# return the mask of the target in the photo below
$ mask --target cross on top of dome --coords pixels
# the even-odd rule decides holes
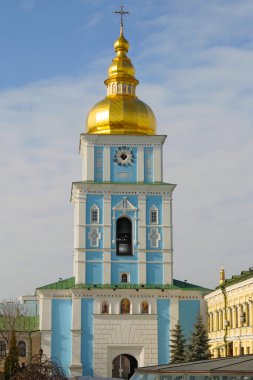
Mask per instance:
[[[113,12],[113,13],[117,15],[120,15],[120,31],[122,35],[123,32],[123,20],[124,16],[128,15],[131,13],[128,11],[124,10],[124,6],[121,4],[119,8],[120,9]]]

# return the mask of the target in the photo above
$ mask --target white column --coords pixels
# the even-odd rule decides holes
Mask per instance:
[[[249,304],[249,325],[252,326],[253,324],[253,308],[252,301],[250,301]]]
[[[207,305],[204,299],[200,299],[200,315],[202,315],[204,323],[206,323],[207,319]]]
[[[170,328],[171,330],[175,328],[175,326],[179,321],[179,303],[177,298],[171,298],[170,301]]]
[[[146,283],[146,195],[138,195],[138,240],[139,246],[138,244],[139,250],[138,256],[139,258],[139,283],[147,284]]]
[[[161,182],[162,180],[162,147],[160,146],[155,146],[154,149],[154,182]]]
[[[164,284],[169,283],[171,284],[173,280],[172,275],[172,269],[173,265],[172,260],[172,237],[171,214],[171,205],[170,196],[168,195],[164,195],[163,198],[163,206],[162,210],[163,219],[162,223],[163,227],[163,248],[164,252],[163,257],[164,279],[163,280]]]
[[[110,148],[109,146],[105,146],[104,149],[103,168],[103,173],[104,171],[103,178],[104,176],[104,181],[110,181]]]
[[[132,298],[131,303],[132,301],[132,314],[140,314],[140,305],[141,303],[143,301],[138,298]]]
[[[85,254],[79,251],[86,248],[86,194],[79,193],[74,206],[75,207],[74,212],[74,249],[75,247],[74,254],[74,272],[76,283],[81,283],[79,282],[85,283]]]
[[[144,180],[144,148],[143,146],[139,146],[138,148],[137,159],[137,181],[139,182],[143,182]]]
[[[52,309],[52,300],[43,296],[40,296],[39,302],[40,318],[39,328],[41,332],[41,347],[43,350],[44,354],[45,354],[49,357],[51,357],[51,337],[52,333],[51,329],[52,329],[51,323]]]
[[[86,218],[86,195],[87,194],[79,193],[74,205],[74,227],[75,225],[74,234],[74,248],[85,248],[86,240],[85,232]]]
[[[72,361],[70,367],[70,377],[81,376],[82,374],[81,351],[81,298],[78,297],[78,298],[74,296],[72,299]]]
[[[111,197],[109,194],[105,194],[104,197],[104,209],[103,213],[104,219],[103,223],[104,227],[103,228],[104,250],[103,257],[104,255],[103,270],[103,283],[106,284],[106,283],[110,284],[111,282]]]

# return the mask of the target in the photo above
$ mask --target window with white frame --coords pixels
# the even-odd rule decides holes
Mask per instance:
[[[121,273],[120,277],[121,283],[128,283],[129,281],[129,274],[127,273]]]
[[[150,224],[158,224],[158,209],[153,205],[150,209]]]
[[[95,204],[91,207],[90,212],[90,223],[93,224],[98,224],[99,222],[99,209],[97,205]]]

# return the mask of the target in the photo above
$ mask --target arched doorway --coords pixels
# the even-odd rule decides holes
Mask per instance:
[[[114,359],[112,363],[112,377],[115,378],[128,379],[133,375],[134,371],[134,369],[138,367],[138,363],[136,359],[132,356],[127,354],[121,354]]]
[[[122,256],[127,256],[132,255],[132,224],[131,220],[126,217],[121,217],[117,219],[116,228],[116,254]]]

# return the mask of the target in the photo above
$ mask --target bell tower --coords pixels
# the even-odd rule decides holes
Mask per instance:
[[[151,108],[137,97],[136,89],[139,82],[135,77],[135,69],[128,55],[129,44],[123,34],[123,10],[121,6],[119,13],[121,17],[120,35],[114,45],[115,55],[109,68],[105,83],[107,90],[105,98],[92,107],[87,118],[85,133],[80,135],[80,151],[83,167],[81,180],[72,184],[71,200],[74,206],[74,277],[52,283],[37,289],[40,315],[41,347],[48,356],[56,357],[67,374],[72,378],[83,375],[121,378],[129,379],[135,367],[139,367],[168,363],[170,359],[170,334],[179,321],[186,337],[190,336],[198,314],[206,315],[203,296],[208,290],[196,285],[173,279],[172,197],[175,185],[163,182],[163,145],[167,136],[157,134],[155,117]]]
[[[173,255],[172,236],[172,195],[175,185],[163,182],[163,146],[166,136],[156,134],[156,119],[151,108],[137,97],[136,88],[139,82],[135,77],[135,69],[128,55],[129,45],[123,33],[123,12],[121,8],[121,18],[120,35],[114,44],[115,55],[108,70],[108,77],[104,82],[107,88],[106,98],[94,105],[87,116],[86,131],[80,138],[80,153],[83,164],[82,180],[72,184],[72,201],[74,205],[75,240],[74,255],[74,274],[76,283],[93,284],[117,284],[124,282],[131,284],[172,284]]]

